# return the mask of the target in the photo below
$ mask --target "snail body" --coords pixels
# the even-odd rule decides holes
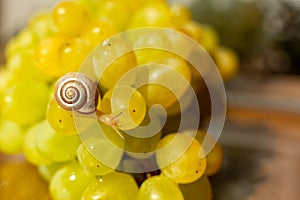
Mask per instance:
[[[76,111],[80,113],[87,114],[92,113],[96,110],[98,99],[99,93],[97,88],[97,84],[93,82],[90,78],[81,73],[73,72],[65,75],[58,80],[55,87],[54,97],[58,104],[64,109],[70,111]]]

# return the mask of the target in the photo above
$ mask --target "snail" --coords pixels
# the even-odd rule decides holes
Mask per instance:
[[[76,111],[83,114],[87,114],[92,113],[96,110],[98,99],[99,93],[97,88],[97,84],[93,82],[90,78],[85,75],[81,73],[76,73],[72,72],[65,75],[58,80],[55,87],[54,93],[55,99],[60,107],[66,110],[71,111]]]
[[[122,112],[115,116],[111,114],[106,114],[96,110],[98,101],[99,95],[97,84],[93,82],[90,78],[85,75],[81,73],[76,73],[72,72],[65,75],[58,80],[55,86],[55,91],[54,93],[55,99],[60,107],[66,110],[71,111],[76,111],[83,114],[88,114],[92,113],[96,111],[97,119],[101,122],[113,128],[122,139],[124,139],[123,135],[119,132],[118,127],[117,120],[122,113]]]

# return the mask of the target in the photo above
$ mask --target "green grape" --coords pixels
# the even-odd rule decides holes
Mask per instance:
[[[38,172],[41,177],[47,182],[50,182],[51,179],[57,170],[58,170],[66,163],[52,163],[48,165],[39,165],[38,168]]]
[[[5,49],[5,54],[6,58],[8,58],[14,54],[21,50],[31,50],[35,49],[36,46],[38,42],[38,38],[37,37],[33,32],[33,31],[28,28],[24,28],[18,33],[16,37],[15,37],[10,40],[9,41]]]
[[[37,46],[35,52],[35,58],[37,65],[38,69],[39,69],[44,73],[52,77],[59,77],[63,74],[62,70],[62,66],[59,58],[60,54],[59,52],[61,47],[65,42],[67,39],[67,37],[58,35],[56,35],[46,38],[47,39],[41,41]]]
[[[120,38],[109,39],[104,41],[101,45],[101,50],[93,52],[95,60],[93,60],[94,68],[96,73],[100,78],[99,83],[101,88],[109,89],[114,87],[118,81],[124,74],[137,65],[135,54],[131,51],[119,57],[117,57],[120,52],[128,51],[131,49],[131,45],[124,39]]]
[[[142,95],[135,89],[129,86],[117,85],[117,86],[109,90],[104,96],[101,102],[100,109],[105,113],[112,113],[112,116],[118,116],[115,120],[119,129],[126,130],[132,129],[141,123],[144,119],[146,112],[146,104],[144,99]]]
[[[21,151],[23,136],[23,128],[19,125],[13,122],[5,120],[2,120],[0,123],[0,151],[1,151],[8,154],[13,154],[20,153]]]
[[[221,47],[216,48],[216,49],[212,54],[214,59],[223,79],[225,80],[229,80],[230,79],[238,73],[239,60],[238,56],[232,49],[225,47],[219,46]]]
[[[145,4],[138,9],[133,15],[128,23],[127,29],[141,28],[146,27],[161,27],[165,28],[167,27],[171,27],[172,23],[171,18],[171,14],[168,6],[165,2],[156,1],[156,2]]]
[[[52,11],[51,16],[58,33],[65,35],[72,36],[77,36],[84,25],[89,19],[89,17],[88,13],[83,6],[75,2],[71,1],[62,1],[55,5],[55,6]]]
[[[220,144],[210,135],[203,131],[199,130],[198,130],[195,138],[199,141],[202,146],[204,146],[203,144],[204,138],[206,138],[206,142],[209,143],[215,143],[214,147],[211,150],[207,155],[206,158],[207,161],[207,165],[205,173],[207,176],[211,176],[217,174],[217,172],[221,169],[224,158],[224,155],[223,150]],[[194,130],[185,130],[184,133],[190,135],[194,133]]]
[[[42,40],[54,34],[55,34],[54,26],[50,15],[47,11],[40,11],[32,16],[29,20],[28,24],[28,28],[36,35],[39,40]]]
[[[185,200],[194,200],[198,199],[205,200],[209,200],[213,199],[212,190],[210,182],[207,176],[204,176],[198,180],[197,181],[190,184],[180,184],[179,187],[182,192],[183,195]]]
[[[93,47],[97,46],[98,45],[106,39],[119,32],[118,30],[110,19],[100,18],[102,19],[97,20],[93,20],[89,21],[81,32],[81,37],[89,41]]]
[[[176,200],[182,200],[184,199],[182,194],[180,190],[176,184],[166,177],[161,175],[159,176],[154,176],[149,178],[143,182],[141,186],[139,191],[137,200],[171,200],[169,199]]]
[[[35,165],[48,165],[53,161],[51,161],[43,156],[39,151],[37,148],[35,140],[35,137],[39,128],[40,124],[37,124],[29,128],[29,130],[25,133],[23,141],[22,149],[23,153],[26,158],[26,160]]]
[[[7,119],[22,125],[29,125],[34,123],[40,120],[44,117],[48,101],[48,87],[45,83],[38,81],[27,81],[25,82],[21,82],[14,85],[9,88],[4,92],[3,96],[2,111],[2,115],[4,119]]]
[[[172,18],[172,22],[179,25],[184,23],[192,19],[192,15],[190,9],[186,7],[181,5],[173,5],[170,9],[171,16]]]
[[[185,134],[181,134],[170,134],[164,137],[158,144],[157,149],[161,150],[156,153],[156,159],[157,163],[163,174],[175,182],[184,184],[193,182],[197,180],[202,177],[205,172],[206,166],[206,158],[200,158],[199,155],[201,148],[201,146],[199,142],[190,136]],[[189,143],[191,144],[185,149]]]
[[[114,169],[110,167],[107,166],[101,162],[96,159],[89,151],[85,146],[86,145],[82,144],[78,147],[77,152],[77,156],[80,163],[84,168],[94,175],[98,176],[102,176],[109,173],[114,172]]]
[[[74,72],[78,71],[82,63],[91,50],[93,48],[92,47],[88,41],[84,39],[78,38],[73,38],[65,41],[60,48],[59,52],[61,68],[63,74],[70,72]]]
[[[34,59],[34,51],[32,50],[21,50],[9,57],[7,61],[6,65],[9,70],[11,70],[12,76],[10,80],[10,84],[16,83],[20,81],[29,80],[48,81],[52,79],[47,75],[43,73],[38,69]]]
[[[149,65],[147,74],[146,72],[146,77],[142,74],[138,74],[137,77],[146,79],[149,83],[139,88],[139,90],[144,97],[148,106],[151,106],[157,104],[161,105],[165,108],[169,107],[176,102],[177,98],[175,94],[171,90],[175,91],[179,95],[178,98],[180,98],[184,93],[189,86],[188,84],[191,80],[191,73],[189,67],[185,61],[181,58],[177,56],[173,55],[172,56],[163,58],[158,60],[153,60]],[[156,64],[167,66],[168,67],[163,67]],[[161,84],[156,84],[156,82],[159,83]]]
[[[83,192],[90,182],[93,180],[94,176],[87,171],[76,161],[74,161],[61,167],[53,176],[50,182],[49,188],[51,196],[54,200],[80,200]]]
[[[98,3],[100,3],[98,9],[98,18],[103,18],[110,19],[119,30],[124,30],[132,14],[131,10],[130,12],[130,7],[128,2],[124,1],[116,0],[103,0]]]
[[[35,141],[37,149],[38,149],[42,156],[46,158],[55,162],[63,162],[71,160],[75,158],[76,154],[76,150],[80,143],[79,137],[76,135],[63,135],[54,131],[46,119],[45,121],[41,122],[37,130],[36,129],[37,132],[35,136]]]
[[[138,191],[138,187],[133,177],[128,174],[119,172],[114,172],[93,180],[83,193],[82,200],[109,200],[107,199],[116,200],[135,200],[137,197]]]
[[[72,111],[68,111],[60,107],[57,103],[53,97],[48,104],[47,115],[47,119],[52,128],[59,133],[65,135],[70,135],[77,134],[75,123]]]

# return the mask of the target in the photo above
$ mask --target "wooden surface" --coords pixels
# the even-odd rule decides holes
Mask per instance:
[[[242,76],[238,77],[227,85],[229,106],[227,118],[223,133],[220,140],[225,150],[225,160],[221,172],[212,178],[214,194],[214,199],[219,200],[300,200],[300,105],[300,77],[280,77],[262,78]],[[0,200],[33,200],[50,199],[47,190],[47,185],[38,175],[36,168],[27,163],[21,156],[14,157],[0,155]]]

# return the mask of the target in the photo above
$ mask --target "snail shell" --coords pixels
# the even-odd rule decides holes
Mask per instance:
[[[84,114],[88,114],[94,112],[96,109],[97,104],[98,96],[97,84],[96,84],[85,75],[81,73],[68,73],[57,81],[54,94],[56,100],[59,106],[66,110],[71,111],[77,111]]]

